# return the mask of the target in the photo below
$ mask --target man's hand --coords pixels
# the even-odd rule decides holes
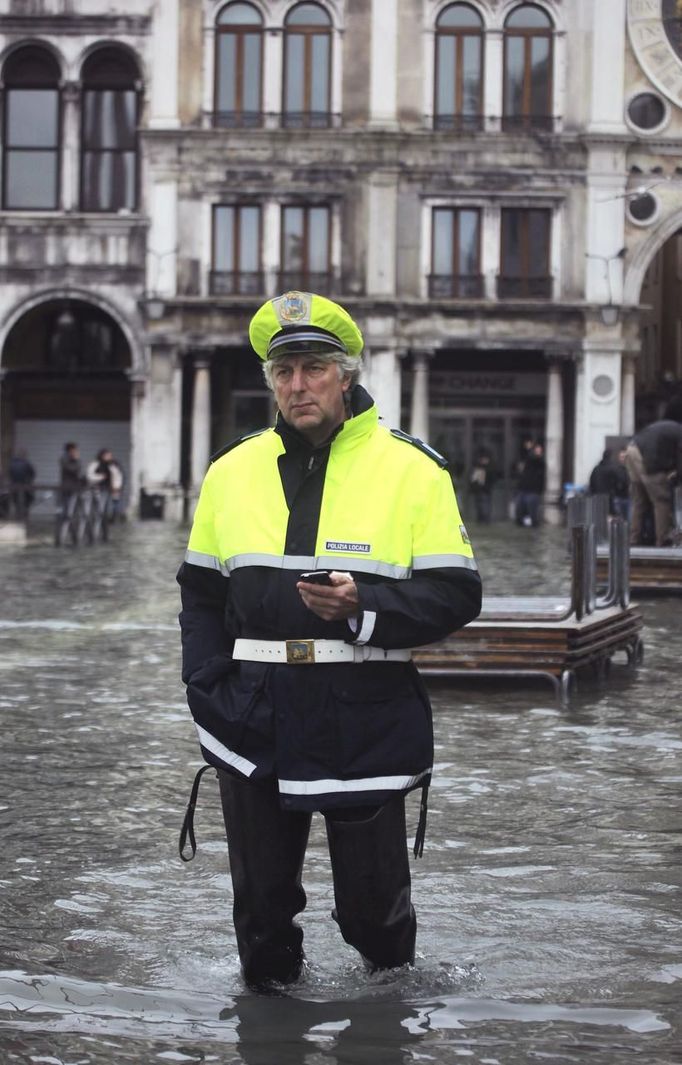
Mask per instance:
[[[330,621],[343,620],[357,616],[359,612],[359,599],[356,584],[349,574],[332,571],[330,575],[331,585],[319,585],[301,581],[297,582],[297,587],[304,603],[311,611],[324,620]]]

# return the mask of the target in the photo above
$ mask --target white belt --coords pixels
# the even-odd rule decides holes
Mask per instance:
[[[387,650],[366,645],[352,645],[340,640],[310,639],[279,641],[271,641],[239,638],[235,640],[232,657],[237,660],[260,661],[271,663],[293,664],[332,663],[342,662],[359,663],[370,661],[410,661],[411,653],[410,649],[399,649]]]

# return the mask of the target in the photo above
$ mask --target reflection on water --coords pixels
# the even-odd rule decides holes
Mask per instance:
[[[616,665],[607,689],[583,690],[571,710],[560,710],[546,688],[476,689],[435,684],[437,759],[425,856],[414,864],[414,895],[420,923],[417,966],[404,972],[368,977],[331,922],[332,892],[323,825],[315,822],[304,875],[310,903],[303,917],[309,965],[303,980],[285,996],[264,998],[247,994],[241,985],[229,917],[229,881],[214,779],[207,780],[196,820],[201,848],[188,868],[177,860],[177,834],[189,783],[199,759],[179,677],[175,573],[186,531],[150,522],[119,531],[113,543],[79,551],[55,551],[47,540],[0,553],[3,599],[0,608],[0,815],[4,854],[0,874],[0,1061],[103,1065],[131,1062],[349,1063],[453,1062],[465,1058],[482,1065],[520,1065],[529,1061],[607,1065],[636,1057],[647,1065],[682,1062],[682,945],[679,802],[682,766],[679,600],[644,602],[646,659],[637,679]],[[566,592],[565,534],[557,530],[520,530],[506,524],[474,537],[489,594]],[[417,799],[409,798],[408,815],[416,827]]]

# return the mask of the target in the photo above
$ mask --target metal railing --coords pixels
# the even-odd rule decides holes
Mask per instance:
[[[433,130],[458,133],[480,132],[483,128],[484,120],[484,116],[480,114],[438,114],[433,116]]]
[[[330,272],[309,272],[290,270],[278,272],[278,288],[280,292],[295,290],[315,292],[321,295],[330,295],[338,293],[338,279]]]
[[[590,524],[595,526],[596,544],[606,543],[609,538],[609,496],[605,494],[592,494],[580,492],[571,497],[567,502],[567,524],[570,529],[578,524]]]
[[[245,129],[253,129],[262,127],[264,123],[264,113],[260,111],[214,111],[212,115],[214,128]]]
[[[331,112],[319,111],[305,111],[301,112],[285,111],[281,113],[280,120],[281,127],[285,129],[302,129],[306,130],[319,129],[339,128],[342,123],[342,116]]]
[[[430,299],[479,299],[483,297],[483,277],[479,274],[429,274],[428,279],[428,293]]]
[[[265,288],[264,275],[262,271],[224,271],[214,270],[210,272],[209,279],[210,294],[216,296],[255,295],[263,295]]]
[[[553,276],[540,276],[534,277],[524,276],[518,277],[497,275],[497,294],[499,299],[551,299],[553,288]]]
[[[572,560],[571,575],[571,606],[578,620],[597,609],[603,609],[617,605],[625,609],[629,605],[630,595],[629,568],[629,523],[621,518],[609,515],[609,499],[607,495],[578,494],[569,499],[567,505],[567,524],[570,530],[570,548]],[[597,543],[608,543],[608,573],[606,590],[603,596],[597,596]]]
[[[517,114],[513,115],[503,115],[501,119],[501,127],[504,132],[529,133],[546,132],[551,132],[555,129],[556,119],[554,115],[531,114]]]

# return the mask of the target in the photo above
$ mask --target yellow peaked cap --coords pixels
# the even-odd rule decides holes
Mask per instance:
[[[317,330],[322,330],[337,341],[337,346],[351,356],[360,356],[364,343],[361,331],[345,309],[328,298],[307,292],[291,291],[264,303],[252,318],[249,329],[249,338],[252,346],[261,359],[266,360],[274,353],[271,349],[272,341],[279,336],[282,342],[289,333],[292,343],[296,340],[325,340]],[[275,345],[278,354],[284,354],[287,348],[282,343]]]

